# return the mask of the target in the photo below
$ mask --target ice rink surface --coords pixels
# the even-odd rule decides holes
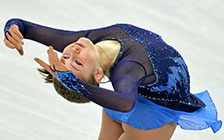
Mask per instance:
[[[224,120],[224,88],[224,41],[223,37],[224,25],[224,0],[173,0],[169,1],[161,0],[110,0],[112,1],[101,0],[0,0],[0,64],[1,68],[0,73],[0,140],[96,140],[100,131],[102,107],[92,103],[81,105],[68,102],[59,96],[54,90],[52,85],[44,83],[40,75],[36,70],[39,66],[34,62],[33,58],[38,57],[47,61],[47,47],[32,41],[26,40],[24,45],[25,55],[21,57],[16,50],[12,50],[5,47],[3,43],[3,28],[7,20],[15,17],[55,28],[70,30],[79,30],[96,28],[106,26],[117,23],[128,23],[145,28],[161,35],[166,42],[178,50],[184,58],[188,66],[191,77],[191,92],[195,93],[208,90],[215,103],[219,113],[219,119]],[[178,127],[171,140],[210,140],[214,139],[219,140],[224,140],[224,128],[214,135],[210,128],[202,131],[191,131],[183,130]]]

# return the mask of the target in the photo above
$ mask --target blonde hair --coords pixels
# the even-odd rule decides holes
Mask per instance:
[[[62,84],[56,79],[58,78],[53,77],[46,69],[42,68],[39,68],[37,69],[43,77],[45,81],[45,83],[53,83],[55,89],[59,95],[60,95],[67,100],[71,102],[80,103],[87,103],[91,101],[89,100],[83,96],[77,93],[73,92],[69,90]],[[88,81],[84,81],[94,85],[99,86],[99,85],[96,81],[93,75],[92,75],[90,79]]]

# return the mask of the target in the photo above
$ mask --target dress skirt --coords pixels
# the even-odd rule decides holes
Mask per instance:
[[[203,92],[197,94],[193,94],[196,96],[200,99],[206,104],[206,108],[200,108],[199,110],[192,112],[187,112],[175,110],[158,105],[151,101],[141,96],[138,96],[137,99],[136,103],[134,107],[131,111],[127,112],[121,112],[112,110],[105,108],[104,107],[104,111],[114,120],[117,120],[127,124],[135,128],[149,130],[158,128],[171,122],[175,122],[178,125],[183,129],[192,130],[200,130],[205,129],[210,127],[213,131],[214,133],[218,131],[221,127],[222,125],[222,121],[218,120],[217,119],[217,111],[215,106],[207,90]]]

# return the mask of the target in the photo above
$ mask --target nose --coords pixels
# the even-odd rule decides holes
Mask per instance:
[[[72,49],[75,53],[79,54],[80,52],[80,48],[76,46]]]

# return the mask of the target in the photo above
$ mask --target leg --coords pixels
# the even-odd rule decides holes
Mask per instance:
[[[170,140],[174,132],[176,127],[176,123],[172,122],[170,123],[165,125],[159,128],[151,130],[145,130],[137,129],[128,125],[124,123],[122,123],[122,125],[124,132],[120,137],[118,140]]]
[[[98,140],[118,140],[118,139],[120,136],[124,131],[123,131],[121,123],[118,122],[111,119],[104,111],[103,109],[102,116],[102,123],[100,133]]]

